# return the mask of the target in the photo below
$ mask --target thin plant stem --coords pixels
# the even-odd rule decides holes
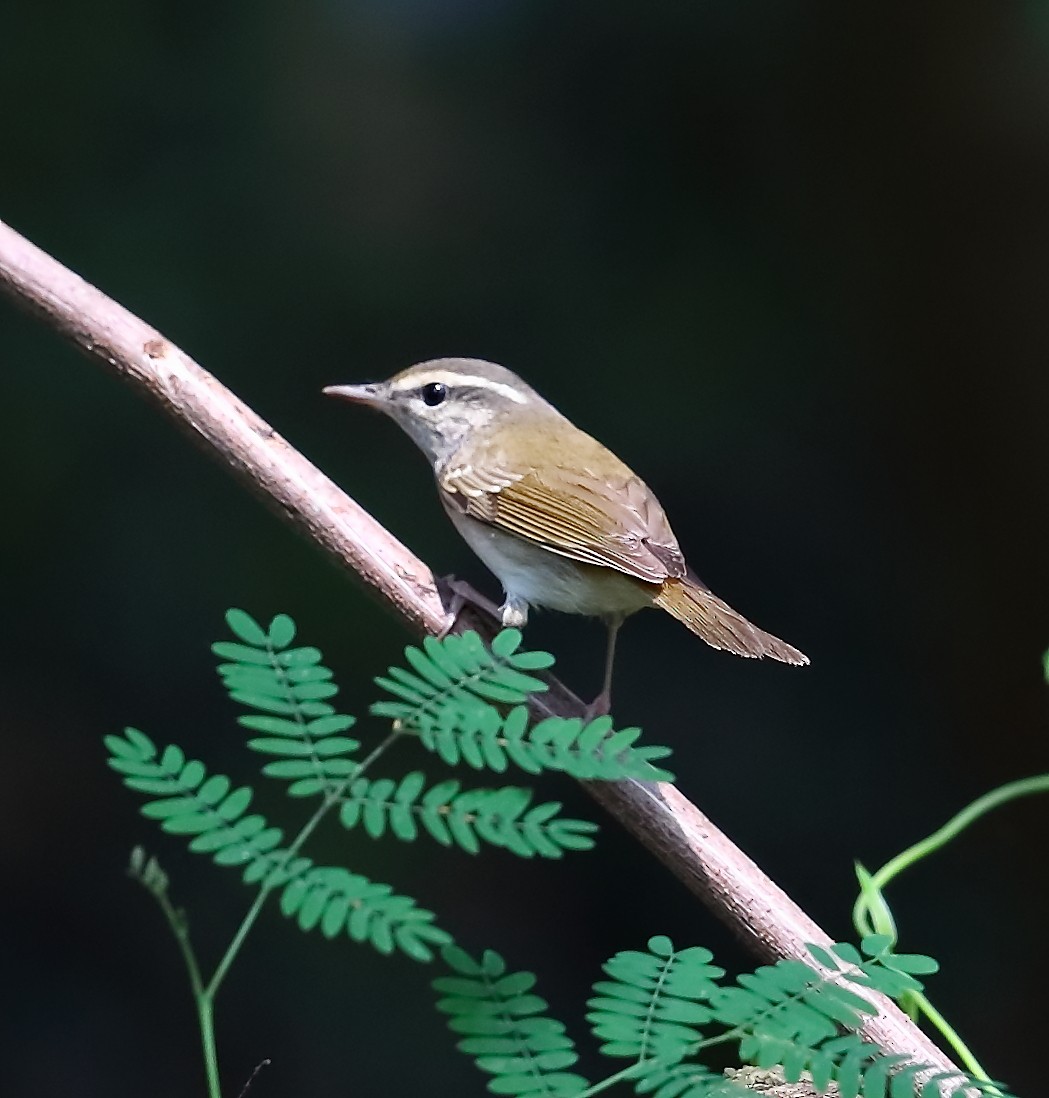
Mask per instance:
[[[976,1079],[989,1083],[991,1079],[976,1057],[943,1015],[936,1009],[923,993],[913,992],[909,997],[914,1003],[918,1013],[925,1016],[941,1034],[958,1056],[966,1070]],[[991,1093],[1001,1093],[996,1090]]]
[[[404,731],[398,724],[362,761],[354,771],[352,775],[344,779],[339,785],[337,791],[332,793],[330,798],[333,803],[344,793],[346,787],[351,781],[355,780],[365,772],[396,742],[402,737]]]
[[[137,878],[156,900],[172,932],[184,961],[197,1011],[209,1098],[221,1098],[221,1091],[214,1031],[212,1003],[204,990],[202,973],[190,937],[186,920],[171,902],[165,888],[151,887],[142,875],[136,874]]]
[[[267,1058],[261,1061],[255,1068],[242,1089],[238,1098],[245,1098],[252,1087],[255,1080],[263,1069],[271,1064],[271,1060]]]
[[[209,1002],[213,1001],[223,981],[262,909],[271,889],[268,885],[262,885],[259,890],[230,943],[215,969],[213,974],[201,996]]]
[[[193,993],[201,993],[203,989],[202,973],[189,936],[188,927],[184,919],[174,907],[166,893],[151,892],[155,897],[172,931],[184,960]]]
[[[273,887],[271,884],[263,883],[216,968],[203,993],[210,1000],[214,999],[231,966],[259,915]],[[286,864],[291,860],[320,823],[332,804],[330,793],[324,799],[287,849],[282,864]],[[338,785],[340,789],[344,787],[345,780]],[[355,770],[354,776],[360,772]]]
[[[940,849],[978,819],[1000,805],[1021,797],[1049,791],[1049,773],[1007,783],[974,800],[935,832],[909,847],[886,863],[871,876],[871,885],[879,892],[905,869]],[[864,919],[869,909],[869,901],[862,891],[854,904],[853,923],[863,933],[865,925]]]
[[[221,1087],[218,1069],[217,1050],[215,1036],[213,1002],[209,997],[201,994],[195,996],[205,1067],[209,1098],[221,1098]]]
[[[628,1067],[598,1082],[580,1093],[576,1098],[588,1098],[606,1090],[618,1083],[629,1079],[636,1075],[643,1065],[635,1062]]]
[[[853,907],[853,923],[860,935],[886,929],[895,940],[895,924],[883,893],[885,886],[906,869],[939,850],[980,818],[1001,805],[1022,797],[1049,792],[1049,774],[1042,774],[1004,784],[974,800],[933,833],[901,852],[871,875],[858,868],[862,887]],[[991,1082],[991,1078],[957,1032],[923,993],[914,992],[907,995],[904,1005],[916,1022],[919,1016],[925,1017],[945,1040],[971,1075],[980,1081]]]
[[[1004,784],[974,800],[934,833],[908,848],[887,863],[873,875],[873,883],[880,889],[906,868],[945,845],[978,819],[995,808],[1020,797],[1049,792],[1049,774],[1042,774]]]
[[[639,1061],[591,1086],[579,1094],[576,1098],[588,1098],[603,1091],[620,1082],[626,1081],[638,1075],[648,1064],[643,1061]],[[713,1046],[738,1040],[745,1035],[744,1027],[735,1027],[731,1029],[712,1037],[702,1039],[690,1048],[688,1055],[693,1056],[699,1052]]]
[[[158,895],[185,958],[198,1015],[208,1087],[209,1098],[221,1098],[214,1024],[214,1004],[217,993],[262,910],[274,886],[263,883],[208,982],[204,985],[200,970],[182,922],[166,898]],[[339,802],[350,782],[358,778],[400,738],[402,732],[396,728],[367,755],[351,774],[344,778],[325,794],[324,799],[296,836],[285,852],[283,865],[288,863],[298,852],[333,806]]]

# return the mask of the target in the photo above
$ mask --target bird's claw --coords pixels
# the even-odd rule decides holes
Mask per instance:
[[[438,579],[438,589],[448,613],[448,617],[444,626],[438,634],[438,639],[442,639],[454,630],[463,609],[468,606],[474,607],[497,623],[501,621],[499,608],[490,600],[482,595],[466,581],[460,580],[452,574]]]
[[[589,723],[599,717],[610,715],[611,709],[611,699],[610,692],[603,690],[586,708],[584,714],[584,722]]]

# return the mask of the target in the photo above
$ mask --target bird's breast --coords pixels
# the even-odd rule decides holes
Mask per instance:
[[[466,542],[499,580],[508,596],[538,606],[563,612],[594,616],[632,613],[650,605],[660,586],[638,581],[614,569],[582,563],[479,521],[450,506],[445,506],[450,518]]]

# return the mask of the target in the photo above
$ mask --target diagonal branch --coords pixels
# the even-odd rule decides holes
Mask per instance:
[[[317,541],[337,563],[354,571],[373,592],[392,605],[415,633],[437,633],[448,619],[431,570],[234,395],[163,336],[0,221],[0,288],[18,304],[41,315],[45,322],[134,387],[197,437],[198,442],[295,526]],[[789,957],[811,961],[804,944],[830,945],[830,937],[775,884],[672,784],[630,781],[587,783],[588,792],[652,851],[759,959],[768,960]],[[893,1002],[871,994],[880,1011],[864,1025],[863,1035],[889,1051],[946,1071],[959,1070]],[[580,716],[584,704],[554,680],[536,707],[544,714]],[[489,623],[467,617],[465,623],[491,636]]]

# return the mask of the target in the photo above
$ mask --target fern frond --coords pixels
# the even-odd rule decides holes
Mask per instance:
[[[442,958],[455,975],[436,978],[431,986],[443,996],[436,1004],[439,1011],[449,1016],[449,1029],[463,1037],[456,1047],[474,1059],[479,1069],[493,1076],[487,1085],[490,1092],[522,1098],[570,1098],[588,1089],[587,1079],[567,1071],[579,1058],[563,1024],[543,1015],[548,1003],[532,992],[536,977],[530,972],[507,973],[504,960],[496,953],[487,950],[479,963],[454,945],[441,950]]]
[[[295,918],[301,929],[308,931],[318,926],[326,937],[332,938],[344,931],[355,941],[368,942],[382,954],[391,954],[396,947],[413,959],[424,962],[432,960],[434,949],[449,944],[452,940],[449,934],[434,924],[435,914],[420,907],[409,897],[395,894],[390,886],[371,881],[367,878],[338,867],[311,867],[284,886],[280,902],[281,910],[286,916]]]
[[[372,714],[396,720],[407,729],[422,734],[441,724],[453,724],[493,703],[514,704],[525,702],[530,695],[547,691],[545,682],[526,672],[550,667],[555,660],[547,652],[519,652],[522,635],[518,629],[504,629],[495,637],[488,649],[475,631],[440,638],[426,637],[421,648],[406,646],[405,657],[413,671],[390,666],[387,676],[376,678],[376,683],[399,701],[375,703],[371,708]]]
[[[636,1086],[636,1091],[641,1094],[652,1094],[654,1098],[754,1098],[755,1091],[734,1081],[704,1065],[695,1063],[680,1063],[666,1068],[658,1068],[647,1074]]]
[[[521,633],[508,628],[497,635],[489,651],[475,632],[424,640],[422,649],[408,646],[404,651],[412,672],[395,666],[375,682],[398,700],[376,702],[369,712],[392,719],[405,731],[418,735],[423,746],[437,754],[449,766],[462,762],[474,769],[490,769],[502,774],[511,763],[530,773],[553,769],[587,781],[635,778],[642,780],[672,780],[673,775],[651,763],[670,754],[669,748],[634,746],[642,733],[636,727],[614,731],[611,719],[604,716],[588,723],[578,719],[550,718],[531,725],[525,704],[529,695],[546,690],[546,684],[526,672],[551,666],[554,658],[543,652],[520,652]],[[504,718],[496,704],[514,705]]]
[[[853,1033],[841,1035],[840,1028],[859,1029],[865,1016],[875,1012],[874,1004],[839,983],[839,979],[895,997],[923,987],[913,974],[935,971],[937,962],[921,954],[892,955],[890,936],[873,934],[862,941],[860,951],[847,943],[835,943],[829,950],[813,945],[807,947],[814,958],[830,972],[825,974],[802,962],[788,959],[738,977],[738,987],[719,988],[709,997],[714,1018],[740,1035],[739,1058],[765,1068],[780,1065],[788,1081],[797,1081],[805,1071],[811,1073],[815,1089],[821,1094],[834,1082],[842,1098],[916,1098],[945,1098],[974,1090],[979,1093],[1006,1093],[1001,1085],[977,1081],[960,1073],[933,1073],[932,1065],[907,1063],[907,1057],[892,1056]]]
[[[922,954],[898,954],[893,952],[894,937],[887,934],[874,934],[863,937],[859,950],[849,943],[835,943],[829,952],[811,944],[807,946],[810,953],[826,968],[839,971],[844,978],[857,985],[873,989],[897,1000],[909,992],[921,992],[924,986],[915,976],[936,973],[940,967],[934,959]]]
[[[595,1036],[604,1042],[600,1051],[609,1056],[633,1058],[640,1062],[655,1061],[661,1069],[678,1062],[695,1049],[702,1037],[699,1027],[710,1021],[713,1013],[705,1003],[717,990],[716,980],[724,975],[724,970],[710,964],[713,955],[702,947],[693,947],[676,952],[670,939],[664,936],[655,936],[648,941],[648,952],[624,951],[615,955],[602,968],[613,979],[594,983],[596,997],[587,1001],[590,1011],[586,1016]]]
[[[795,1040],[812,1047],[837,1035],[839,1025],[854,1029],[860,1026],[865,1015],[873,1013],[875,1009],[869,1001],[835,982],[802,961],[786,959],[736,978],[738,986],[718,988],[710,999],[716,1020],[745,1036],[757,1032],[787,1040]]]
[[[798,1041],[757,1033],[741,1046],[741,1054],[760,1068],[779,1067],[788,1082],[797,1082],[805,1072],[810,1072],[814,1089],[821,1095],[834,1083],[841,1098],[960,1098],[964,1095],[992,1094],[1010,1098],[1003,1084],[977,1080],[961,1072],[936,1071],[931,1065],[910,1063],[906,1055],[888,1055],[878,1045],[865,1041],[855,1034],[840,1035],[821,1042],[814,1047]]]
[[[603,716],[586,723],[577,718],[548,718],[530,725],[528,711],[522,704],[514,708],[504,717],[492,706],[479,707],[471,712],[457,715],[455,723],[432,726],[420,735],[421,743],[448,765],[463,763],[477,770],[487,768],[501,774],[512,764],[529,773],[535,774],[545,770],[557,771],[582,780],[614,780],[628,778],[650,781],[673,780],[670,772],[655,766],[652,761],[670,755],[670,749],[657,746],[634,746],[641,734],[640,729],[629,728],[613,732],[611,718]]]
[[[245,786],[233,789],[230,779],[222,775],[208,776],[204,764],[197,760],[187,760],[180,747],[169,745],[161,752],[145,733],[127,727],[123,736],[109,735],[103,740],[110,752],[109,766],[124,775],[124,784],[135,791],[156,795],[142,806],[142,814],[159,822],[162,829],[170,833],[192,836],[189,846],[192,851],[210,854],[217,864],[236,866],[264,865],[268,871],[273,865],[272,854],[283,840],[280,828],[269,827],[261,814],[246,814],[252,798],[252,790]]]
[[[483,843],[507,849],[521,857],[560,858],[566,850],[587,850],[595,844],[590,836],[598,827],[591,822],[556,817],[561,805],[555,801],[531,806],[532,790],[516,787],[462,791],[458,780],[445,780],[425,790],[425,776],[418,771],[407,774],[401,781],[357,779],[349,786],[339,815],[343,825],[350,829],[361,824],[372,838],[381,838],[388,830],[403,841],[413,841],[422,829],[443,846],[456,846],[469,853],[477,853]]]
[[[435,914],[417,906],[411,898],[394,894],[392,888],[340,868],[315,866],[311,860],[280,847],[281,830],[268,827],[262,815],[246,815],[252,793],[246,786],[231,791],[231,780],[221,774],[208,777],[202,762],[186,759],[180,748],[170,745],[161,752],[143,732],[129,728],[123,736],[104,737],[110,753],[109,766],[123,774],[127,787],[156,796],[142,807],[143,814],[159,821],[163,831],[190,836],[189,850],[209,854],[217,864],[242,867],[244,883],[259,884],[265,889],[282,888],[281,909],[307,931],[318,924],[329,938],[344,929],[354,941],[368,942],[382,954],[397,948],[417,961],[430,961],[435,948],[452,941],[449,934],[434,924]]]
[[[359,746],[358,740],[338,735],[354,726],[355,718],[337,712],[327,700],[338,692],[331,670],[321,664],[322,654],[314,647],[290,647],[296,635],[296,625],[288,615],[276,615],[267,630],[242,610],[230,609],[225,618],[237,641],[217,642],[211,650],[225,662],[217,667],[232,700],[258,712],[238,717],[238,724],[262,735],[247,742],[250,749],[275,758],[261,769],[266,776],[292,781],[288,794],[302,796],[328,793],[356,771],[357,763],[350,757]]]

